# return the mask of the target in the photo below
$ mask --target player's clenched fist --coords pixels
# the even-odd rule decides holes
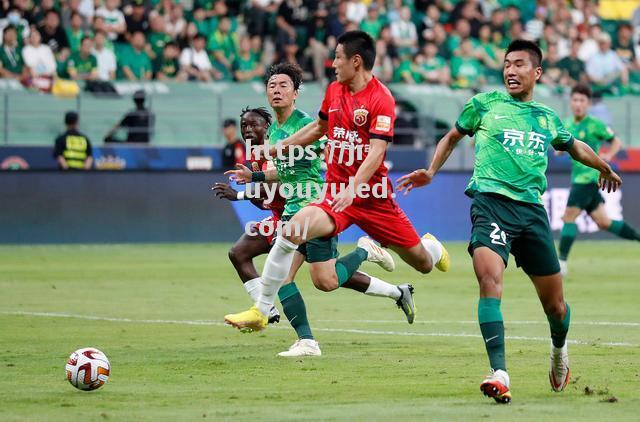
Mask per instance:
[[[402,192],[406,195],[414,188],[421,187],[431,183],[433,177],[432,173],[425,169],[414,170],[412,173],[403,176],[398,179],[398,182],[396,187],[397,191]]]

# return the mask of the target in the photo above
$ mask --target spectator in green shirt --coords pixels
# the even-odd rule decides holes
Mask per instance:
[[[150,32],[147,39],[148,43],[145,50],[152,61],[162,56],[165,45],[172,40],[170,35],[165,32],[165,20],[161,15],[155,14],[150,16]]]
[[[230,32],[231,22],[228,17],[225,17],[220,20],[217,30],[211,34],[208,44],[208,48],[212,53],[212,55],[215,60],[214,66],[227,77],[231,77],[232,65],[237,55],[237,34]]]
[[[93,44],[92,38],[86,36],[82,39],[79,51],[72,54],[67,62],[67,72],[73,80],[95,80],[98,78],[97,63],[96,57],[92,54]]]
[[[74,53],[79,51],[82,38],[86,35],[82,28],[83,24],[83,20],[81,15],[76,12],[72,12],[70,19],[70,26],[66,30],[67,37],[71,53]]]
[[[121,53],[119,59],[119,66],[122,76],[127,79],[133,81],[146,80],[150,80],[152,75],[151,68],[151,63],[147,54],[144,50],[146,42],[144,34],[140,31],[137,31],[132,34],[130,48],[125,48]]]
[[[251,43],[249,37],[245,35],[240,40],[239,47],[239,52],[233,64],[233,71],[235,79],[239,82],[260,81],[264,75],[265,71],[264,67],[261,63],[257,61],[251,50]]]
[[[453,80],[453,88],[476,88],[480,85],[484,84],[484,70],[482,64],[475,53],[470,39],[467,38],[462,41],[458,50],[459,54],[455,56],[451,59],[451,72]]]
[[[424,58],[421,64],[420,71],[424,80],[429,83],[436,84],[449,84],[451,79],[450,70],[444,58],[438,55],[438,46],[432,42],[427,42],[423,48],[422,53]]]
[[[374,40],[378,38],[383,26],[382,20],[379,15],[378,5],[377,3],[373,3],[369,6],[366,18],[360,22],[360,29],[363,31],[368,33]]]
[[[0,77],[5,78],[21,79],[26,75],[23,58],[18,45],[17,32],[16,27],[9,25],[3,29],[3,43],[0,49]]]
[[[579,83],[587,83],[587,80],[585,72],[585,63],[577,57],[581,46],[581,44],[577,39],[572,41],[570,55],[561,59],[558,63],[558,67],[563,71],[563,76],[561,82],[563,86],[572,87]]]
[[[185,81],[187,77],[186,73],[181,71],[178,59],[180,52],[177,42],[169,41],[164,45],[163,54],[155,59],[154,64],[154,75],[156,79],[164,81],[174,80],[181,81]]]

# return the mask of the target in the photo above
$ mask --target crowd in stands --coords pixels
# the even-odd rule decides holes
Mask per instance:
[[[640,24],[640,9],[627,21],[605,22],[598,17],[598,2],[587,0],[217,0],[0,0],[0,30],[2,34],[0,77],[18,79],[31,87],[44,77],[96,81],[125,80],[232,81],[260,81],[268,65],[277,61],[298,62],[305,71],[305,79],[325,82],[333,77],[331,62],[337,36],[348,30],[363,29],[376,39],[377,56],[374,72],[382,81],[412,84],[443,84],[458,88],[476,88],[487,83],[500,83],[503,51],[511,40],[521,38],[536,40],[545,53],[543,84],[560,89],[587,81],[597,90],[616,94],[632,91],[640,69],[638,39]]]

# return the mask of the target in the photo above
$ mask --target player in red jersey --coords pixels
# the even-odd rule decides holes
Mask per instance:
[[[444,272],[449,268],[449,254],[434,237],[428,234],[421,239],[404,213],[395,201],[384,160],[388,143],[392,141],[395,118],[395,102],[389,90],[371,74],[375,58],[375,47],[372,37],[361,31],[349,31],[338,38],[333,66],[338,80],[329,85],[317,120],[309,124],[277,146],[286,148],[286,154],[296,154],[291,148],[307,146],[323,136],[328,136],[326,190],[319,203],[312,203],[298,212],[288,224],[306,230],[286,230],[276,240],[269,254],[262,274],[263,286],[261,297],[249,311],[224,316],[237,327],[249,327],[256,331],[266,327],[268,314],[280,286],[287,277],[298,246],[308,240],[333,237],[355,223],[383,246],[391,248],[406,262],[421,273],[429,273],[434,265]],[[311,264],[311,275],[316,285],[324,285],[323,290],[332,290],[340,286],[335,267],[335,258]],[[272,147],[271,156],[279,153]],[[376,286],[372,283],[370,288],[376,290]]]

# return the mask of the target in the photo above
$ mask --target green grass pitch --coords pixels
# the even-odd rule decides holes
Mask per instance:
[[[368,263],[362,269],[394,283],[411,282],[416,286],[417,321],[410,326],[390,299],[365,296],[347,289],[327,294],[312,288],[305,265],[298,279],[323,356],[319,358],[288,359],[275,356],[295,341],[294,333],[286,320],[262,333],[242,334],[220,323],[225,313],[247,309],[250,302],[226,257],[227,245],[0,246],[0,420],[346,420],[476,420],[486,418],[502,420],[638,420],[640,408],[640,262],[637,243],[584,241],[575,245],[564,290],[573,312],[569,347],[573,379],[564,393],[552,393],[548,381],[548,326],[530,281],[511,264],[506,273],[502,308],[507,332],[507,363],[512,381],[513,404],[501,407],[479,393],[479,383],[489,368],[476,320],[477,286],[464,243],[449,244],[453,260],[452,271],[421,276],[400,262],[395,273],[386,273]],[[108,383],[97,392],[80,392],[65,380],[64,365],[69,354],[77,348],[90,346],[100,348],[111,360],[112,372]],[[341,245],[343,253],[352,246]]]

